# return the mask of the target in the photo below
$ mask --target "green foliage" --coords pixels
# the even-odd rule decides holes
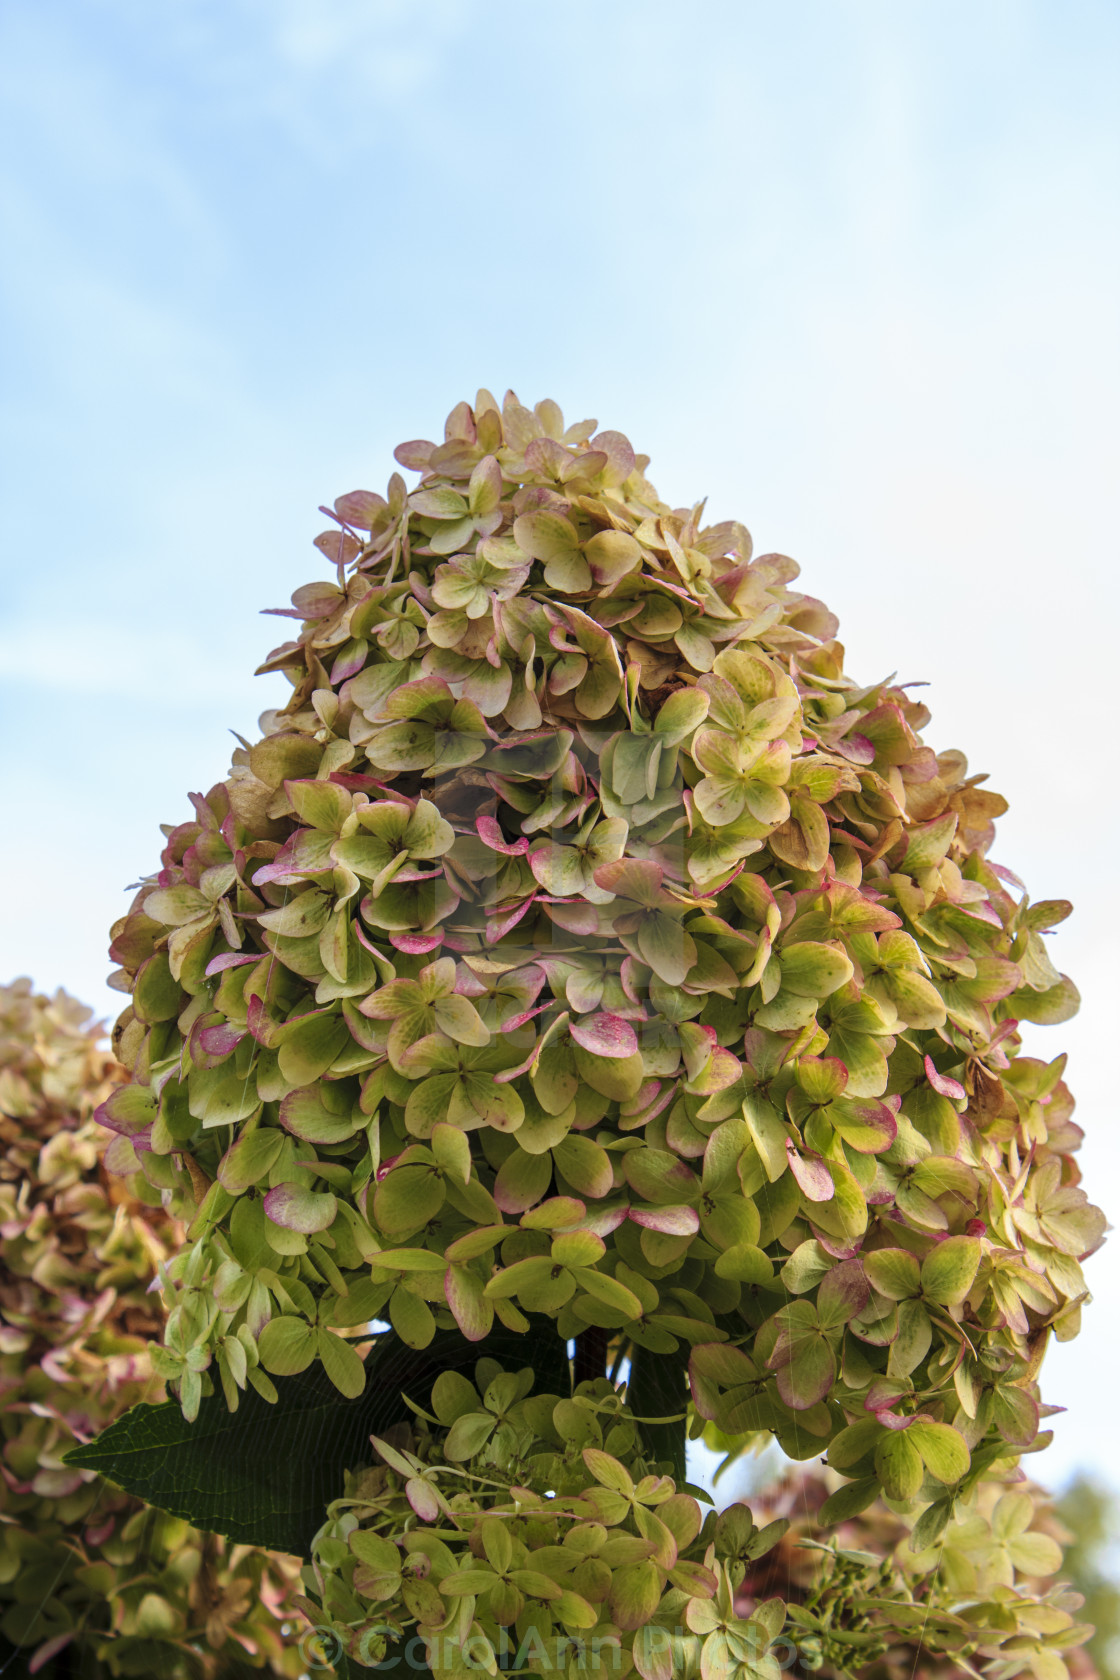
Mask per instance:
[[[142,1206],[100,1170],[106,1135],[91,1119],[94,1105],[107,1097],[120,1073],[103,1051],[87,1010],[62,991],[47,999],[22,980],[0,988],[0,1390],[3,1396],[3,1476],[0,1491],[0,1667],[99,1680],[107,1676],[160,1674],[166,1680],[228,1680],[251,1668],[294,1677],[302,1669],[295,1647],[282,1637],[281,1616],[295,1617],[291,1564],[250,1551],[233,1555],[225,1541],[142,1505],[66,1459],[67,1451],[142,1397],[159,1391],[150,1368],[148,1339],[159,1333],[158,1302],[148,1291],[158,1268],[183,1235],[161,1209]]]
[[[132,1495],[177,1516],[186,1516],[237,1543],[306,1557],[329,1502],[341,1493],[347,1470],[369,1457],[370,1432],[381,1434],[412,1415],[403,1395],[427,1399],[436,1376],[455,1369],[467,1353],[473,1361],[477,1354],[457,1333],[440,1333],[429,1348],[418,1354],[390,1331],[376,1338],[365,1362],[375,1378],[359,1397],[343,1400],[321,1365],[277,1381],[277,1398],[270,1403],[251,1389],[236,1412],[230,1413],[220,1392],[202,1399],[197,1420],[187,1424],[177,1403],[137,1404],[91,1442],[70,1451],[66,1464],[95,1471]],[[541,1349],[538,1369],[545,1380],[567,1385],[567,1359],[563,1345],[551,1338]],[[491,1356],[515,1356],[515,1339],[508,1332],[487,1339],[486,1350]]]
[[[421,1638],[432,1673],[449,1679],[471,1672],[473,1658],[491,1648],[528,1663],[531,1671],[577,1668],[597,1649],[603,1662],[654,1680],[671,1673],[736,1674],[777,1680],[781,1670],[765,1650],[785,1617],[781,1600],[772,1600],[749,1619],[734,1612],[734,1593],[747,1565],[775,1545],[787,1525],[781,1520],[760,1533],[743,1505],[717,1518],[668,1477],[651,1472],[633,1414],[607,1379],[578,1384],[571,1398],[535,1391],[532,1368],[511,1372],[483,1357],[471,1375],[446,1372],[433,1385],[431,1413],[419,1411],[414,1426],[372,1441],[382,1463],[352,1476],[315,1540],[315,1601],[306,1603],[307,1615],[334,1628],[358,1662],[371,1666],[412,1634]]]
[[[759,1514],[763,1520],[791,1519],[777,1550],[751,1565],[740,1587],[743,1606],[773,1591],[777,1580],[788,1597],[789,1631],[797,1641],[802,1667],[833,1680],[946,1680],[981,1673],[1000,1680],[1019,1674],[1061,1680],[1068,1657],[1079,1680],[1094,1680],[1096,1672],[1081,1645],[1092,1631],[1082,1618],[1082,1584],[1073,1547],[1063,1563],[1061,1542],[1071,1538],[1056,1517],[1049,1494],[1026,1481],[984,1483],[972,1505],[948,1521],[935,1544],[929,1544],[931,1506],[915,1521],[879,1502],[856,1514],[838,1515],[821,1473],[807,1470],[785,1478],[766,1493]]]
[[[834,616],[791,586],[798,568],[782,555],[753,556],[745,528],[661,503],[625,437],[484,392],[449,416],[444,443],[402,444],[396,459],[422,481],[341,496],[318,546],[335,572],[292,596],[298,631],[261,668],[287,674],[294,693],[167,841],[161,864],[114,931],[115,984],[131,995],[116,1037],[133,1082],[103,1105],[111,1166],[162,1195],[189,1232],[162,1274],[170,1313],[157,1364],[190,1421],[219,1389],[229,1410],[320,1362],[340,1395],[356,1398],[368,1376],[352,1344],[379,1315],[415,1350],[455,1329],[470,1344],[543,1315],[578,1344],[690,1364],[694,1426],[733,1444],[767,1432],[796,1458],[828,1454],[852,1510],[880,1494],[946,1525],[1025,1449],[1042,1446],[1037,1374],[1047,1335],[1073,1336],[1086,1295],[1081,1265],[1105,1227],[1079,1185],[1065,1064],[1022,1055],[1018,1022],[1067,1020],[1078,993],[1051,965],[1043,935],[1069,912],[1063,900],[1032,905],[1017,879],[987,859],[1003,800],[969,776],[963,755],[923,744],[928,710],[891,682],[862,686],[846,674]]]

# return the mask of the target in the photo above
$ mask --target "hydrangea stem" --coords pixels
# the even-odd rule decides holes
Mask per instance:
[[[663,1418],[685,1413],[688,1397],[686,1369],[674,1360],[639,1347],[631,1346],[631,1370],[627,1394],[628,1403],[638,1418]],[[642,1425],[642,1433],[651,1457],[660,1462],[670,1461],[670,1472],[679,1485],[686,1479],[685,1459],[687,1419],[682,1415],[678,1422]]]
[[[592,1325],[575,1339],[574,1385],[606,1375],[608,1340],[608,1334],[605,1329]]]

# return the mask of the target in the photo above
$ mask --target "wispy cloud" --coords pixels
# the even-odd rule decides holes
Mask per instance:
[[[447,49],[467,23],[471,9],[466,0],[241,0],[242,9],[283,62],[305,72],[338,74],[346,88],[360,82],[382,96],[397,98],[415,93],[429,77]]]

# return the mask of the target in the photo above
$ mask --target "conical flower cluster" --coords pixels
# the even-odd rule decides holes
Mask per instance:
[[[662,504],[625,436],[483,392],[449,416],[444,441],[402,444],[396,459],[420,481],[340,496],[317,543],[332,572],[293,595],[293,632],[261,669],[286,673],[294,692],[168,839],[160,866],[113,934],[119,986],[132,995],[116,1039],[133,1079],[102,1107],[114,1170],[139,1173],[189,1225],[189,1239],[165,1272],[173,1302],[160,1364],[190,1417],[216,1383],[230,1403],[320,1359],[343,1395],[360,1393],[367,1375],[351,1337],[380,1315],[414,1348],[454,1325],[469,1342],[548,1314],[558,1334],[690,1363],[694,1412],[732,1439],[770,1431],[792,1457],[823,1455],[850,1480],[828,1514],[851,1515],[878,1495],[928,1508],[931,1540],[984,1471],[1037,1443],[1040,1413],[1036,1376],[1048,1334],[1073,1335],[1086,1291],[1080,1263],[1101,1239],[1104,1221],[1079,1187],[1065,1063],[1022,1055],[1019,1023],[1068,1019],[1078,994],[1050,963],[1045,936],[1070,906],[1031,902],[1017,878],[987,857],[1004,801],[953,752],[924,744],[929,712],[900,687],[848,677],[833,614],[793,586],[798,567],[781,554],[753,555],[745,527]]]

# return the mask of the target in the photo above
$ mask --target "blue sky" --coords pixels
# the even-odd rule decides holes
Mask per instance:
[[[761,546],[797,556],[808,588],[837,609],[855,673],[929,680],[935,746],[959,745],[1013,802],[995,853],[1043,896],[1072,896],[1080,907],[1055,944],[1087,998],[1081,1017],[1039,1041],[1070,1052],[1093,1199],[1120,1210],[1120,1151],[1109,1081],[1118,997],[1111,931],[1120,909],[1110,836],[1120,818],[1112,721],[1117,590],[1117,395],[1120,384],[1120,11],[1107,2],[804,0],[780,8],[750,0],[579,0],[529,6],[471,0],[7,0],[0,23],[0,311],[3,327],[0,667],[4,972],[68,986],[107,1013],[105,931],[193,789],[223,775],[231,743],[282,690],[250,672],[280,634],[256,614],[320,571],[317,504],[356,486],[383,489],[396,440],[433,434],[451,405],[482,384],[598,417],[653,456],[652,478],[674,503],[708,493],[716,517],[742,517]],[[1120,1447],[1111,1440],[1119,1376],[1120,1250],[1092,1262],[1097,1298],[1081,1341],[1052,1353],[1045,1392],[1073,1408],[1044,1464],[1052,1481],[1084,1462],[1120,1479]]]

